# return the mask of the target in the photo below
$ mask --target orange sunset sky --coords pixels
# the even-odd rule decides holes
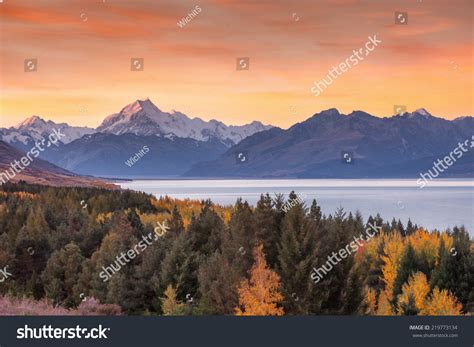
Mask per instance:
[[[32,115],[75,125],[98,126],[105,116],[118,111],[132,101],[148,97],[163,111],[178,110],[190,116],[220,120],[227,124],[242,124],[257,120],[285,128],[322,110],[335,107],[346,114],[357,108],[382,117],[392,115],[394,105],[406,105],[409,112],[423,106],[434,115],[451,119],[460,116],[473,114],[473,0],[451,0],[368,1],[358,0],[198,0],[192,1],[132,0],[2,0],[0,4],[0,84],[0,126],[11,126]],[[369,35],[376,35],[382,42],[368,57],[338,78],[319,96],[312,95],[313,82],[324,78],[331,67],[340,63],[365,44]],[[176,24],[198,5],[202,11],[182,29]],[[394,11],[408,12],[408,25],[394,25]],[[250,70],[236,71],[236,57],[250,57]],[[37,72],[24,72],[24,62],[30,58],[38,59]],[[131,58],[144,58],[144,71],[131,71]]]

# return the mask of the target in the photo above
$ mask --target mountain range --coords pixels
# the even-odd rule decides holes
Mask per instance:
[[[335,109],[329,109],[314,115],[305,121],[294,125],[286,130],[275,128],[248,137],[212,161],[195,164],[184,176],[194,177],[306,178],[381,178],[414,177],[432,168],[434,161],[450,153],[459,143],[468,140],[470,145],[474,130],[474,117],[462,117],[451,121],[433,116],[424,109],[419,109],[412,113],[405,113],[386,118],[375,117],[363,111],[355,111],[347,115],[341,114]],[[468,151],[460,160],[442,175],[446,177],[474,177],[474,163],[472,151]]]
[[[376,117],[362,111],[355,111],[346,115],[335,109],[322,111],[288,129],[282,129],[256,122],[241,126],[228,126],[216,120],[206,121],[196,118],[191,118],[180,112],[163,112],[147,99],[136,101],[107,117],[97,129],[70,126],[43,120],[35,116],[10,129],[0,129],[0,139],[24,151],[29,150],[34,142],[59,127],[66,136],[59,145],[51,147],[43,153],[41,158],[70,171],[85,175],[133,178],[185,177],[244,178],[380,178],[415,177],[431,168],[434,161],[450,153],[458,144],[472,138],[474,129],[474,118],[468,116],[451,120],[435,117],[423,108],[385,118]],[[445,177],[474,177],[474,159],[471,150],[445,172]]]
[[[0,140],[8,143],[20,149],[27,151],[39,140],[43,137],[45,138],[53,132],[53,128],[59,130],[65,136],[60,139],[61,143],[69,143],[87,134],[95,133],[95,129],[84,127],[74,127],[64,123],[56,123],[52,121],[47,121],[37,116],[32,116],[15,126],[8,128],[0,128]]]
[[[55,129],[60,129],[64,136],[56,146],[52,146],[42,153],[43,158],[59,166],[76,173],[86,175],[122,177],[149,177],[178,176],[190,169],[192,165],[198,162],[215,159],[229,148],[249,136],[273,127],[256,121],[242,126],[228,126],[216,120],[205,121],[199,118],[191,118],[180,112],[174,111],[170,113],[163,112],[148,99],[136,101],[126,106],[119,112],[106,117],[100,126],[95,129],[91,128],[70,126],[64,123],[57,124],[51,121],[46,121],[37,116],[31,117],[14,127],[0,129],[0,139],[25,152],[29,150],[42,137],[46,138]],[[125,163],[145,146],[151,151],[144,160],[137,161],[132,167]]]

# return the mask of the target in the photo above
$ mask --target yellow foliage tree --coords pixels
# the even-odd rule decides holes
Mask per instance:
[[[375,315],[382,316],[387,316],[394,315],[391,304],[390,303],[387,297],[387,295],[385,291],[381,291],[379,295],[377,311],[376,311]]]
[[[435,287],[431,296],[426,302],[425,307],[420,311],[419,315],[461,315],[462,305],[458,301],[455,296],[451,294],[446,290],[439,290],[439,288]]]
[[[404,240],[401,235],[397,232],[391,232],[385,241],[384,251],[385,255],[381,257],[385,264],[382,267],[382,279],[385,284],[385,293],[388,301],[391,301],[393,297],[393,293],[394,283],[396,279],[398,270],[404,253],[405,247]]]
[[[422,229],[417,229],[412,235],[408,236],[408,241],[412,246],[418,256],[423,255],[426,259],[428,261],[428,265],[432,268],[436,265],[438,258],[438,250],[442,239],[446,248],[450,249],[452,244],[452,237],[448,233],[444,232],[440,234],[436,233],[430,233],[426,230]]]
[[[254,248],[254,264],[250,272],[250,279],[242,281],[238,289],[240,307],[235,308],[236,315],[253,316],[263,316],[274,315],[279,316],[284,314],[283,308],[277,305],[282,302],[283,297],[280,291],[280,277],[275,272],[268,268],[263,251],[263,245],[260,244]]]
[[[162,307],[163,313],[166,316],[176,316],[184,314],[185,304],[177,300],[177,296],[175,288],[171,285],[168,285],[164,293],[164,297],[160,299]]]
[[[365,299],[366,307],[365,314],[370,315],[375,315],[376,313],[377,307],[377,303],[376,292],[373,288],[366,287],[365,294]]]
[[[408,306],[411,295],[414,299],[416,308],[421,312],[425,308],[427,295],[429,294],[430,288],[425,274],[421,272],[418,272],[411,276],[410,276],[409,280],[402,287],[402,293],[398,299],[398,308],[401,312],[403,304]]]
[[[198,200],[185,199],[181,200],[172,198],[168,196],[163,196],[158,199],[154,198],[151,201],[152,205],[162,212],[149,214],[143,213],[139,213],[140,220],[145,225],[151,225],[155,226],[157,221],[161,222],[169,218],[174,207],[176,206],[181,215],[185,227],[187,228],[190,223],[192,215],[198,216],[202,208],[202,203]],[[231,216],[233,207],[231,206],[222,206],[214,203],[212,209],[222,218],[225,223],[229,221]]]

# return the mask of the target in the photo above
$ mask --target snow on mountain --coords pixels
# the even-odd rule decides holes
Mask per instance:
[[[97,129],[98,132],[111,133],[118,135],[126,133],[132,133],[136,135],[153,135],[171,138],[174,136],[182,138],[189,138],[201,141],[206,141],[212,138],[215,138],[230,146],[239,142],[245,138],[258,132],[272,128],[272,126],[264,125],[257,121],[241,126],[228,126],[221,122],[216,120],[211,120],[207,122],[199,118],[191,118],[184,114],[173,110],[171,113],[162,111],[152,103],[148,98],[144,100],[138,100],[127,106],[118,113],[108,116]]]
[[[87,134],[95,133],[95,129],[84,127],[78,127],[70,126],[65,123],[56,123],[52,121],[47,121],[37,116],[33,116],[13,127],[7,128],[0,128],[0,139],[10,144],[21,143],[21,145],[27,145],[28,143],[32,143],[42,138],[50,135],[53,131],[55,129],[61,132],[65,136],[60,139],[60,141],[66,144],[71,142]]]
[[[421,115],[427,117],[432,117],[432,116],[426,109],[422,108],[415,110],[413,113]]]

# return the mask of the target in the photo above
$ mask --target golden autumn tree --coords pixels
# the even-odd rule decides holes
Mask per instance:
[[[263,316],[274,315],[279,316],[284,314],[283,308],[277,306],[283,301],[283,297],[280,291],[280,277],[275,272],[268,268],[263,251],[263,245],[260,244],[254,248],[253,252],[254,258],[254,264],[250,272],[250,280],[245,279],[241,282],[238,289],[240,307],[235,308],[236,315],[255,316]]]
[[[161,304],[162,305],[163,315],[168,316],[173,316],[184,315],[185,305],[184,303],[180,302],[177,298],[176,290],[172,285],[168,285],[164,293],[164,297],[160,298]]]
[[[377,311],[376,309],[375,315],[380,316],[389,316],[394,314],[392,308],[392,307],[388,299],[385,291],[381,291],[379,295],[378,302]]]
[[[408,305],[410,301],[410,297],[414,298],[414,302],[415,306],[418,311],[422,311],[425,307],[427,295],[429,294],[430,288],[425,274],[421,272],[418,272],[411,276],[410,276],[409,280],[403,285],[402,289],[402,293],[398,299],[399,312],[402,311],[402,305]]]
[[[402,307],[409,305],[410,297],[414,299],[414,304],[419,315],[461,315],[462,306],[458,301],[456,297],[446,290],[440,290],[436,286],[430,296],[430,288],[426,276],[422,272],[418,272],[411,276],[407,283],[403,285],[402,293],[398,299],[398,303],[399,311],[403,311]]]
[[[365,314],[370,315],[375,315],[377,310],[377,294],[375,290],[371,288],[367,287],[365,289],[365,303],[366,305]]]
[[[444,232],[440,234],[434,233],[430,233],[426,230],[422,229],[417,229],[413,234],[408,236],[408,243],[411,244],[418,258],[425,260],[431,270],[436,264],[438,256],[438,251],[440,243],[442,239],[447,250],[451,248],[453,242],[452,238],[448,233]]]
[[[430,297],[426,302],[425,307],[420,311],[419,315],[461,315],[462,305],[458,302],[457,298],[446,290],[439,290],[439,288],[435,287]]]
[[[382,279],[385,285],[385,294],[389,302],[393,299],[393,293],[394,285],[400,265],[405,249],[405,245],[404,240],[401,235],[397,232],[392,231],[389,235],[385,243],[384,250],[384,255],[381,257],[384,263],[382,267]]]

